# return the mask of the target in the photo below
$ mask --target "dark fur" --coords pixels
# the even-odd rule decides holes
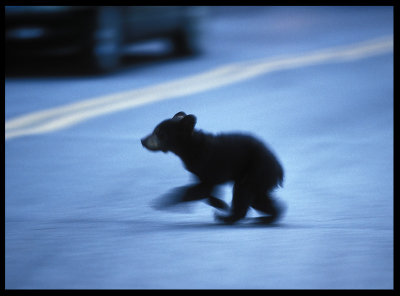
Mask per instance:
[[[273,222],[281,215],[282,209],[271,196],[271,192],[278,186],[282,186],[284,174],[282,167],[271,151],[261,142],[252,136],[241,134],[226,134],[214,135],[195,130],[196,117],[192,115],[187,115],[183,112],[179,112],[173,118],[161,122],[148,137],[141,139],[143,146],[152,151],[171,151],[181,158],[187,170],[196,175],[200,183],[187,187],[181,188],[180,193],[176,192],[177,198],[176,202],[180,202],[206,199],[209,204],[217,208],[224,209],[229,208],[225,203],[212,195],[215,186],[226,182],[233,181],[234,185],[232,204],[230,214],[226,216],[217,216],[218,219],[228,223],[233,223],[245,216],[250,206],[259,211],[269,215],[264,221]]]

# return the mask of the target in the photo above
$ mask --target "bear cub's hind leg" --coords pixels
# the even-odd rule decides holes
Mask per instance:
[[[281,218],[286,210],[286,205],[282,202],[277,200],[270,195],[272,194],[261,194],[256,197],[253,201],[251,205],[252,208],[267,215],[268,216],[263,216],[256,219],[261,223],[268,224],[276,222],[277,220]]]
[[[215,218],[219,221],[229,224],[232,224],[245,217],[254,195],[251,189],[247,186],[242,184],[240,186],[236,183],[233,189],[233,195],[231,212],[228,216],[223,215],[215,214]]]

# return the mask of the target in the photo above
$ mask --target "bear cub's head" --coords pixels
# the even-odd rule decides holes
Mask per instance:
[[[143,146],[149,150],[154,151],[161,151],[166,152],[170,151],[174,152],[186,142],[190,137],[194,131],[194,127],[196,123],[196,117],[191,114],[187,115],[181,111],[176,114],[170,119],[165,120],[156,126],[153,132],[149,135],[141,140]]]

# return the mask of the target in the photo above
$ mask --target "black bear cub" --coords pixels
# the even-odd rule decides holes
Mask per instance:
[[[271,194],[274,188],[282,185],[284,174],[282,166],[272,152],[261,142],[252,136],[240,134],[226,134],[214,135],[195,130],[196,118],[193,114],[187,115],[183,112],[179,112],[173,118],[165,120],[156,126],[153,133],[141,140],[143,146],[149,150],[154,151],[172,152],[181,158],[187,170],[197,176],[199,183],[185,187],[176,194],[174,202],[184,202],[204,199],[213,207],[225,210],[229,209],[228,205],[223,201],[213,196],[214,186],[231,181],[234,181],[233,196],[229,215],[216,215],[217,220],[227,223],[233,223],[245,217],[249,206],[265,214],[260,220],[264,223],[272,223],[282,216],[284,205],[273,198]]]

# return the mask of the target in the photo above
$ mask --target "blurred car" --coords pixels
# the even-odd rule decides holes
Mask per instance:
[[[5,6],[5,38],[6,56],[59,55],[79,55],[81,66],[100,71],[108,71],[116,69],[120,63],[123,45],[132,42],[155,38],[166,37],[171,40],[176,54],[181,55],[194,53],[199,50],[197,42],[200,21],[204,11],[201,7],[171,6]]]

